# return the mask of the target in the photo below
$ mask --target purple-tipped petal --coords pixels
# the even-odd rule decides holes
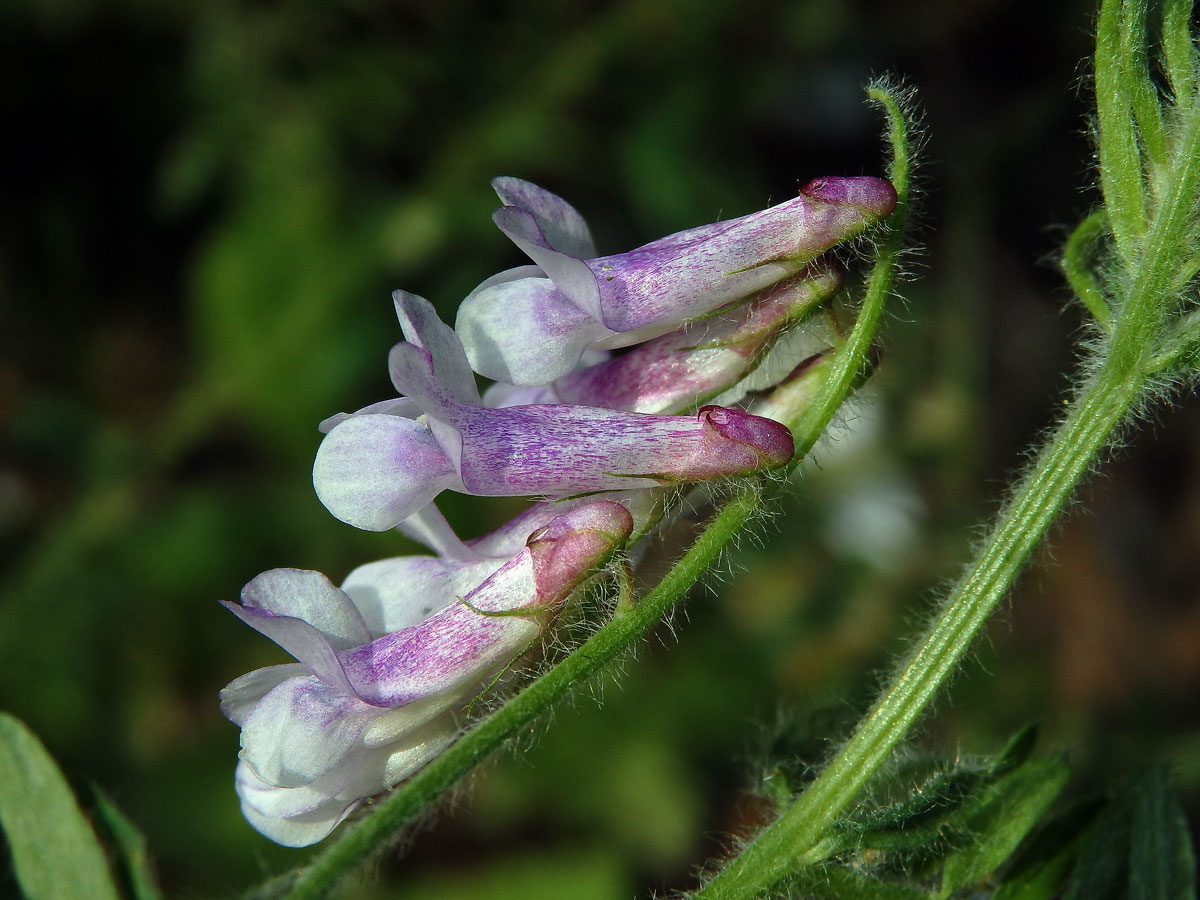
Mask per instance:
[[[529,546],[533,559],[534,575],[540,602],[544,604],[558,603],[575,589],[586,575],[605,563],[617,548],[625,544],[634,527],[633,517],[625,507],[618,503],[607,501],[597,501],[581,506],[558,517],[530,536]]]
[[[504,205],[520,207],[531,213],[550,246],[563,253],[581,258],[587,258],[597,255],[595,245],[585,220],[572,206],[560,197],[527,181],[511,177],[497,177],[490,182]]]
[[[390,529],[417,512],[443,490],[460,484],[453,465],[428,427],[411,419],[385,415],[366,415],[349,419],[336,426],[323,440],[314,462],[313,481],[318,497],[335,517],[356,527],[377,531]]]
[[[826,203],[851,205],[857,207],[871,217],[884,218],[894,211],[897,201],[896,189],[886,180],[870,176],[850,177],[833,177],[814,178],[800,190],[802,195]]]
[[[746,465],[755,469],[767,469],[784,465],[791,461],[794,453],[794,440],[789,429],[776,421],[747,413],[739,409],[708,406],[698,411],[698,418],[705,421],[724,439],[724,443],[714,442],[714,466],[728,465],[727,460],[734,455],[732,447],[742,447],[746,454]]]
[[[530,536],[528,546],[464,595],[461,603],[453,603],[415,625],[387,635],[361,647],[339,654],[343,667],[358,696],[372,704],[393,707],[448,694],[499,669],[538,637],[544,626],[541,615],[560,603],[628,538],[633,526],[631,514],[618,503],[599,501],[583,505],[554,518]]]

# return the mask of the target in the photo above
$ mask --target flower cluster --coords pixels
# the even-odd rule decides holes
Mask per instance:
[[[541,636],[565,601],[655,520],[662,488],[765,470],[792,460],[793,436],[781,423],[736,407],[704,405],[753,372],[786,328],[810,316],[839,287],[839,272],[819,255],[890,214],[896,199],[890,184],[876,178],[828,178],[809,183],[797,198],[761,212],[671,235],[626,253],[599,257],[583,218],[564,200],[527,182],[503,177],[493,183],[503,203],[493,220],[536,263],[490,277],[464,300],[454,329],[441,321],[428,300],[399,290],[392,295],[405,340],[391,350],[388,369],[399,396],[325,421],[313,475],[317,495],[334,516],[360,529],[397,529],[426,545],[435,554],[387,559],[359,567],[338,588],[318,572],[280,568],[258,575],[229,609],[298,660],[239,677],[222,691],[222,710],[243,729],[236,783],[244,814],[255,828],[278,843],[299,847],[320,840],[365,800],[410,776],[454,741],[463,708]],[[444,489],[484,496],[526,495],[546,498],[489,536],[463,542],[451,531],[433,502]],[[480,395],[476,372],[496,382]]]

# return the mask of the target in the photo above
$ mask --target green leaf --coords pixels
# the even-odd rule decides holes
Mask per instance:
[[[1106,298],[1093,270],[1094,263],[1093,256],[1097,245],[1108,229],[1107,216],[1103,210],[1097,210],[1081,221],[1071,234],[1064,249],[1062,262],[1064,274],[1079,299],[1102,327],[1107,331],[1111,330],[1112,314]]]
[[[1121,69],[1126,92],[1132,105],[1140,133],[1142,145],[1151,165],[1156,168],[1166,164],[1167,150],[1157,89],[1150,78],[1147,66],[1146,11],[1146,0],[1126,0],[1123,11],[1121,33],[1122,46]]]
[[[802,869],[786,882],[787,891],[781,896],[812,898],[823,900],[929,900],[930,896],[927,892],[916,888],[886,882],[844,867],[829,865]]]
[[[145,837],[137,827],[98,786],[93,786],[92,790],[95,800],[97,824],[114,850],[115,866],[124,894],[133,900],[161,900],[162,896],[151,868]]]
[[[27,727],[11,715],[0,713],[0,819],[7,836],[17,880],[28,900],[62,900],[66,898],[87,898],[91,900],[117,900],[118,896],[102,849],[94,832],[78,806],[65,779],[46,749]]]
[[[1119,253],[1127,266],[1135,265],[1139,257],[1147,220],[1145,190],[1131,97],[1127,89],[1124,27],[1126,18],[1121,0],[1104,0],[1097,26],[1095,62],[1095,88],[1098,118],[1097,134],[1101,180],[1106,209]]]
[[[1076,804],[1041,828],[1016,857],[1004,880],[993,896],[993,900],[1051,900],[1058,895],[1075,862],[1088,828],[1103,807],[1103,802],[1096,797]]]
[[[946,896],[958,888],[973,884],[990,874],[1012,855],[1020,843],[1042,817],[1066,784],[1070,769],[1063,756],[1028,760],[1007,771],[962,809],[960,814],[966,829],[973,836],[970,843],[948,855],[943,866],[942,895]],[[1018,741],[1027,736],[1027,732],[1018,736]]]
[[[1156,766],[1136,778],[1129,788],[1133,800],[1130,863],[1130,897],[1158,900],[1192,900],[1195,896],[1195,863],[1189,831],[1181,808],[1170,792],[1164,767]]]
[[[992,777],[1000,776],[1027,762],[1031,757],[1037,741],[1039,729],[1035,722],[1025,726],[1013,735],[1007,743],[995,757],[987,770],[987,774]]]
[[[1196,94],[1196,56],[1189,29],[1189,20],[1193,4],[1191,0],[1166,0],[1163,7],[1163,33],[1162,42],[1169,84],[1177,107],[1187,108],[1194,102]]]
[[[1120,784],[1097,820],[1081,853],[1074,877],[1063,900],[1195,900],[1195,865],[1189,833],[1181,810],[1169,792],[1163,767],[1153,767]]]

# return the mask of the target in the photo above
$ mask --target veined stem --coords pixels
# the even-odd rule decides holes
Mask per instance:
[[[829,826],[848,808],[940,690],[1015,580],[1074,490],[1146,388],[1159,328],[1174,306],[1179,272],[1193,252],[1188,245],[1200,177],[1200,111],[1189,107],[1176,135],[1169,169],[1162,172],[1156,205],[1148,216],[1136,149],[1137,133],[1126,108],[1129,98],[1117,91],[1120,59],[1109,52],[1124,15],[1120,0],[1104,0],[1099,27],[1096,62],[1102,172],[1107,212],[1127,272],[1125,296],[1108,341],[1095,358],[1097,365],[1082,384],[1069,411],[999,517],[977,559],[952,592],[933,625],[840,752],[782,816],[694,896],[698,900],[729,900],[754,896],[796,869],[825,857],[819,842]],[[1141,15],[1145,9],[1134,3],[1133,14]]]
[[[313,900],[327,895],[345,875],[367,859],[386,848],[419,813],[512,736],[529,726],[574,686],[582,684],[662,620],[663,616],[679,601],[709,567],[760,505],[762,491],[756,481],[749,481],[723,505],[692,546],[657,585],[638,602],[624,607],[578,648],[467,733],[447,751],[393,793],[303,870],[285,895],[288,900]]]
[[[1002,515],[982,555],[952,593],[933,628],[897,674],[893,682],[838,755],[800,797],[734,861],[695,895],[695,900],[727,900],[750,897],[779,880],[800,863],[818,861],[804,858],[835,818],[846,809],[908,731],[970,647],[975,637],[1015,580],[1028,558],[1140,392],[1140,379],[1122,365],[1104,365],[1085,387],[1074,406]]]

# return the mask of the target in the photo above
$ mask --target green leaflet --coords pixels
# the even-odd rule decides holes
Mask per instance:
[[[1028,760],[1002,775],[966,804],[959,815],[972,834],[972,841],[946,857],[943,869],[941,897],[949,896],[956,889],[970,885],[986,877],[1007,859],[1047,810],[1066,784],[1069,774],[1069,767],[1062,755]]]
[[[1191,900],[1195,899],[1195,863],[1187,825],[1177,801],[1170,795],[1163,767],[1153,767],[1123,782],[1115,791],[1093,826],[1081,852],[1073,879],[1063,900]]]
[[[93,785],[93,791],[96,807],[95,814],[99,828],[113,849],[114,865],[124,894],[132,900],[162,900],[162,895],[157,885],[150,863],[145,837],[137,827],[103,791]]]
[[[0,713],[0,817],[11,851],[16,878],[28,900],[63,900],[67,898],[86,898],[90,900],[117,900],[118,896],[104,853],[94,832],[78,806],[65,779],[46,749],[27,727],[11,715]]]

